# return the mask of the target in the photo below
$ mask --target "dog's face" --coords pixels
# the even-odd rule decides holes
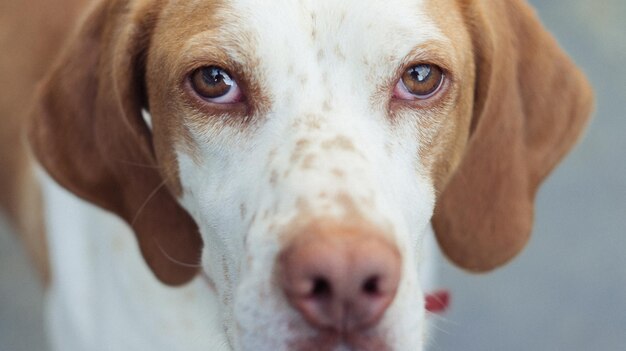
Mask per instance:
[[[460,267],[483,272],[507,262],[523,247],[530,231],[533,198],[538,184],[576,139],[588,114],[590,94],[583,77],[554,44],[524,4],[453,0],[333,1],[114,1],[98,3],[44,84],[30,137],[41,162],[58,181],[78,194],[121,215],[134,227],[145,259],[160,280],[173,285],[185,283],[199,272],[179,262],[200,262],[222,303],[221,316],[225,332],[235,350],[418,350],[424,342],[424,303],[420,283],[420,244],[432,218],[442,250]],[[87,168],[80,160],[92,161]]]
[[[423,298],[419,282],[420,241],[433,213],[436,187],[441,185],[459,156],[468,134],[473,90],[472,82],[474,69],[468,33],[460,25],[453,37],[446,35],[442,21],[421,1],[369,2],[279,2],[233,1],[218,4],[208,1],[191,5],[171,2],[156,27],[147,61],[147,91],[157,158],[172,163],[170,180],[181,183],[180,201],[197,222],[205,244],[201,262],[225,302],[223,314],[232,338],[244,349],[278,350],[294,343],[305,349],[334,349],[341,337],[368,350],[416,350],[422,341]],[[371,272],[374,278],[383,280],[399,274],[395,296],[384,316],[368,332],[332,331],[316,337],[316,317],[300,312],[290,295],[291,284],[282,282],[293,266],[308,265],[302,257],[280,259],[298,240],[323,241],[327,235],[344,236],[357,230],[365,240],[381,239],[399,262],[385,262]],[[331,248],[335,255],[364,256],[371,261],[381,254],[375,246],[368,252],[346,252]],[[445,20],[462,23],[461,14],[452,6]],[[184,12],[187,25],[176,26]],[[312,295],[313,283],[300,293]],[[284,330],[288,333],[267,333],[267,330]],[[333,272],[344,267],[330,267]],[[324,275],[316,271],[305,274]]]

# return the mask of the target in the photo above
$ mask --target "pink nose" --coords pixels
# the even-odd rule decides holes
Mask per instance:
[[[282,286],[291,305],[296,308],[311,325],[319,329],[330,329],[341,332],[351,332],[368,328],[378,323],[395,296],[400,277],[400,256],[397,248],[380,235],[350,227],[344,228],[337,226],[317,226],[300,233],[292,243],[280,254],[279,265]]]

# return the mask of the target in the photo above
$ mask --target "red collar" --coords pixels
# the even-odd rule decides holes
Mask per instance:
[[[433,313],[440,314],[445,312],[448,308],[450,304],[450,293],[446,290],[441,290],[428,294],[426,294],[425,299],[425,308],[428,312]]]

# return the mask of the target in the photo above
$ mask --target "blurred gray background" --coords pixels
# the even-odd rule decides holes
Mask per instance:
[[[442,261],[440,285],[451,290],[453,299],[450,311],[436,320],[436,332],[431,343],[432,351],[463,350],[526,350],[610,351],[626,349],[626,0],[531,0],[545,24],[588,75],[596,91],[597,106],[594,118],[584,138],[575,150],[542,187],[537,200],[536,220],[533,238],[523,254],[508,266],[493,273],[481,276],[469,275]],[[0,351],[46,351],[42,311],[42,291],[23,252],[4,219],[0,217]]]

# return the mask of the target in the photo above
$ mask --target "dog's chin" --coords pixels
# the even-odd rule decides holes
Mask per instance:
[[[295,341],[291,343],[289,349],[296,351],[391,351],[391,349],[381,336],[371,333],[366,334],[358,333],[340,333],[332,331],[323,331],[314,337]]]

